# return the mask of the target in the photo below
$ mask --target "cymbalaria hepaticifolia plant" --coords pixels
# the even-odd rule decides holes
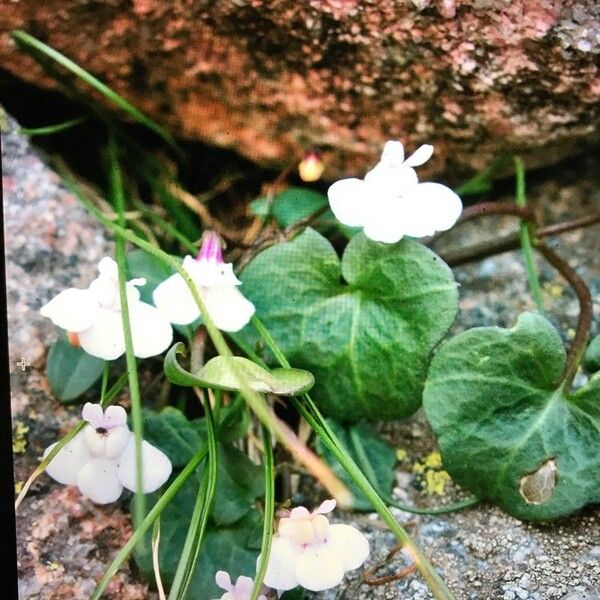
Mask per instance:
[[[336,587],[348,573],[374,561],[367,535],[347,524],[328,522],[334,507],[377,512],[436,599],[455,598],[442,577],[388,507],[423,513],[457,510],[487,498],[518,519],[550,520],[600,500],[600,374],[593,375],[578,389],[571,389],[590,336],[592,299],[586,284],[542,239],[551,232],[592,224],[600,217],[543,228],[525,201],[523,164],[516,158],[517,202],[490,202],[464,207],[460,196],[442,183],[420,183],[415,170],[431,157],[434,147],[425,143],[407,158],[401,141],[388,140],[378,163],[362,178],[341,179],[322,192],[287,185],[287,176],[298,168],[302,180],[314,182],[327,172],[326,160],[312,151],[277,178],[251,206],[256,218],[238,237],[177,181],[172,166],[141,147],[107,117],[107,197],[110,207],[87,194],[67,170],[61,171],[68,188],[116,239],[115,259],[103,257],[97,278],[85,289],[69,288],[41,307],[41,312],[67,333],[48,354],[47,374],[56,397],[68,403],[84,398],[83,421],[50,447],[17,500],[17,508],[36,477],[45,470],[57,482],[78,487],[82,497],[101,505],[119,501],[125,488],[131,492],[134,530],[97,585],[90,599],[100,600],[118,569],[133,555],[140,573],[168,600],[268,600]],[[529,281],[542,311],[533,256],[535,250],[565,277],[577,294],[581,310],[571,347],[566,351],[556,328],[540,313],[516,315],[514,328],[481,327],[448,337],[459,308],[459,289],[450,265],[420,240],[485,214],[511,215],[516,218]],[[444,469],[472,496],[456,504],[433,507],[401,505],[392,497],[396,452],[378,433],[375,423],[409,417],[421,407],[438,438]],[[25,32],[13,32],[22,50],[55,61],[160,137],[178,161],[181,152],[169,134],[79,66]],[[296,504],[302,491],[289,474],[297,470],[320,483],[311,496],[330,497],[312,511]],[[488,248],[460,255],[462,262],[490,254]],[[591,344],[585,363],[597,369],[596,345]],[[140,195],[151,188],[152,203]],[[465,189],[477,189],[478,175]],[[130,408],[132,432],[123,405]]]

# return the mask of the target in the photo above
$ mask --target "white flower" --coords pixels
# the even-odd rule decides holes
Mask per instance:
[[[226,591],[219,600],[250,600],[250,598],[254,583],[250,577],[243,576],[239,576],[234,586],[228,573],[224,571],[217,571],[215,578],[217,585]],[[266,595],[260,594],[257,600],[267,600]]]
[[[42,307],[40,311],[42,315],[49,318],[58,326],[76,335],[80,344],[87,353],[106,360],[112,360],[121,356],[125,351],[125,345],[118,282],[118,268],[116,262],[109,257],[103,257],[98,266],[99,275],[86,289],[70,288],[62,292]],[[139,278],[127,282],[127,296],[134,352],[137,357],[144,358],[162,353],[171,344],[173,333],[170,324],[155,307],[140,300],[140,295],[136,287],[146,283],[145,279]]]
[[[83,408],[82,417],[89,423],[62,448],[47,466],[46,471],[54,480],[66,485],[77,485],[82,494],[97,504],[107,504],[115,501],[120,497],[124,487],[132,491],[136,490],[135,461],[135,437],[126,424],[126,412],[121,406],[110,406],[103,412],[101,405],[87,402]],[[163,452],[146,441],[142,441],[142,492],[147,493],[154,491],[166,482],[173,470],[169,459]],[[56,444],[56,443],[45,449],[44,459]]]
[[[398,141],[389,141],[385,144],[380,162],[361,179],[351,178],[338,181],[329,187],[328,196],[331,208],[337,219],[347,226],[363,227],[365,235],[373,240],[388,243],[398,242],[404,235],[412,237],[423,237],[452,228],[462,211],[462,201],[450,188],[438,183],[419,183],[414,167],[424,164],[433,155],[433,145],[422,145],[405,161],[403,144]]]
[[[273,538],[272,546],[264,581],[266,585],[279,591],[286,591],[299,585],[309,590],[320,591],[336,586],[341,582],[346,571],[358,568],[369,556],[369,542],[363,534],[353,527],[345,524],[330,524],[324,514],[331,512],[335,508],[336,500],[327,500],[311,513],[304,507],[294,508],[288,517],[282,518],[279,523],[277,532]]]
[[[223,262],[221,241],[216,233],[210,231],[205,233],[199,256],[195,259],[188,255],[183,259],[183,266],[193,281],[214,324],[223,331],[236,332],[247,324],[255,311],[254,305],[244,297],[237,287],[242,284],[233,273],[233,264]],[[200,311],[187,284],[180,274],[176,273],[157,286],[153,294],[154,304],[172,323],[180,325],[190,324],[200,317]]]

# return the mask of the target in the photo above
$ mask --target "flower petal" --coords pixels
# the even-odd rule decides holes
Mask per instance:
[[[245,576],[241,575],[237,578],[234,590],[235,596],[241,599],[246,597],[249,598],[253,588],[254,582],[252,578]]]
[[[342,559],[339,557],[335,549],[328,544],[321,544],[308,548],[297,561],[295,574],[299,584],[306,589],[313,591],[320,591],[334,587],[340,583],[344,576],[344,568]]]
[[[207,291],[203,298],[208,312],[216,327],[224,331],[235,332],[243,328],[249,321],[255,311],[254,305],[246,298],[243,295],[236,286],[220,284],[216,284]]]
[[[172,323],[180,325],[187,325],[198,319],[200,314],[199,309],[184,279],[177,273],[168,278],[156,287],[153,293],[153,301],[158,310]]]
[[[393,167],[398,167],[404,163],[404,155],[405,157],[404,148],[402,142],[395,140],[390,140],[385,143],[381,156],[380,163]]]
[[[424,144],[419,147],[412,155],[408,157],[404,163],[405,166],[412,167],[416,167],[422,165],[430,159],[433,154],[434,150],[433,146],[428,144]]]
[[[114,427],[127,424],[127,415],[125,409],[121,406],[113,405],[108,407],[104,410],[103,424],[108,427]]]
[[[51,319],[54,324],[68,331],[79,333],[89,328],[94,322],[97,317],[100,308],[94,296],[89,290],[85,289],[70,288],[60,293],[41,308],[40,312],[43,316]]]
[[[327,193],[331,209],[336,218],[342,223],[348,226],[362,226],[366,215],[369,208],[367,194],[367,189],[363,180],[355,178],[350,178],[337,181],[330,186]]]
[[[102,427],[104,424],[104,414],[101,404],[95,403],[87,402],[84,406],[82,410],[82,418],[90,424],[94,428]]]
[[[166,482],[172,471],[172,465],[168,457],[160,450],[148,442],[144,440],[142,442],[142,470],[143,474],[142,489],[143,493],[149,493],[154,491]],[[135,446],[135,436],[130,432],[130,438],[118,461],[118,475],[123,486],[132,491],[136,491]]]
[[[76,485],[81,468],[92,458],[87,448],[82,432],[79,432],[64,446],[50,462],[46,469],[46,473],[60,483],[67,485]],[[43,456],[45,458],[56,445],[58,441],[46,449]]]
[[[406,235],[417,237],[431,235],[436,231],[443,231],[451,228],[456,222],[462,211],[462,203],[458,195],[449,188],[441,184],[428,182],[418,184],[403,198],[406,208],[404,224]]]
[[[336,505],[336,499],[330,499],[324,501],[314,510],[312,514],[326,514],[331,512],[335,509]]]
[[[117,459],[120,457],[128,443],[131,433],[129,429],[125,424],[111,429],[107,435],[106,433],[106,440],[104,452],[105,457],[113,459]]]
[[[87,448],[92,457],[105,458],[106,436],[97,432],[95,427],[88,425],[84,427],[82,432],[86,443]]]
[[[302,548],[288,539],[275,534],[272,541],[272,545],[264,580],[265,585],[274,589],[286,591],[298,586],[298,581],[295,574],[296,565],[302,553]],[[261,555],[258,556],[257,563],[257,570],[260,564]]]
[[[91,355],[108,360],[113,360],[121,356],[125,350],[125,344],[122,326],[122,320],[121,313],[116,311],[112,311],[105,308],[100,308],[98,315],[92,326],[88,329],[79,333],[79,338],[82,348]]]
[[[363,564],[368,557],[370,552],[369,542],[365,536],[358,530],[350,525],[342,524],[330,524],[328,534],[328,543],[343,562],[345,570],[352,570],[357,568]]]
[[[134,352],[135,356],[141,358],[145,358],[160,354],[170,346],[173,338],[173,333],[171,325],[168,319],[156,308],[144,302],[138,301],[130,306],[131,328]]]
[[[397,243],[405,234],[404,219],[402,215],[402,199],[394,197],[381,198],[375,204],[364,225],[364,234],[369,238],[375,241],[386,243]]]
[[[223,589],[227,591],[232,591],[233,587],[230,576],[226,571],[220,570],[215,574],[215,580],[217,585]]]
[[[79,473],[78,482],[78,486],[82,494],[97,504],[107,504],[116,501],[121,495],[123,488],[119,479],[117,466],[115,461],[105,458],[93,458],[86,463]]]
[[[366,216],[370,215],[377,210],[377,203],[381,201],[386,201],[389,199],[396,199],[404,194],[418,183],[418,177],[415,170],[410,167],[403,166],[393,167],[380,163],[365,175],[364,181],[367,185],[367,191],[366,195],[368,199],[369,212]]]

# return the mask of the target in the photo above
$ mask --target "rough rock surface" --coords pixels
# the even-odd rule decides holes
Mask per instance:
[[[2,136],[11,365],[11,387],[16,449],[15,478],[18,483],[28,478],[44,448],[77,420],[77,407],[67,408],[52,397],[43,373],[44,354],[56,336],[56,329],[37,314],[41,304],[67,285],[87,282],[94,274],[97,261],[110,247],[101,229],[82,210],[53,173],[17,133],[13,121]],[[542,525],[523,524],[487,503],[455,514],[420,518],[397,510],[395,514],[415,535],[460,600],[600,600],[600,512],[592,507],[559,522]],[[21,600],[86,599],[117,549],[125,542],[131,530],[125,501],[100,508],[81,498],[77,490],[56,484],[43,474],[20,507],[17,524]],[[462,287],[460,316],[455,331],[482,324],[512,325],[518,312],[532,308],[519,254],[514,252],[455,270]],[[598,161],[589,160],[572,169],[546,175],[547,182],[530,186],[529,199],[544,211],[548,223],[585,214],[600,205],[600,172]],[[395,445],[407,451],[407,458],[398,465],[395,494],[400,501],[431,505],[450,501],[461,493],[448,483],[444,498],[425,494],[417,485],[411,466],[435,449],[435,443],[423,419],[419,416],[407,422],[384,425],[383,432]],[[561,254],[573,264],[590,285],[595,298],[595,327],[599,325],[600,269],[591,260],[600,253],[600,240],[597,228],[567,234],[553,240]],[[316,597],[323,599],[425,599],[431,597],[417,576],[375,587],[364,585],[360,570],[351,573],[345,585]],[[556,273],[544,266],[542,272],[547,308],[567,341],[577,315],[577,302]],[[365,531],[373,545],[369,568],[381,561],[396,542],[376,516],[336,513],[336,518],[353,522]],[[464,225],[442,241],[445,246],[475,242],[497,231],[514,230],[514,220],[491,218]],[[156,594],[138,581],[127,564],[116,576],[106,597],[117,600],[155,600]],[[400,554],[377,574],[392,574],[405,564]],[[306,502],[322,492],[311,483],[305,486]],[[23,372],[15,363],[22,357],[32,364]]]
[[[44,449],[78,421],[77,408],[68,409],[52,396],[43,371],[47,350],[57,337],[57,327],[39,314],[39,307],[70,285],[85,285],[95,276],[97,262],[112,248],[102,230],[63,186],[58,175],[51,170],[31,148],[26,138],[18,135],[15,121],[9,119],[1,135],[4,207],[11,401],[14,433],[13,440],[16,485],[22,484],[35,468]],[[111,559],[129,537],[131,528],[128,512],[119,505],[101,508],[82,498],[76,489],[54,484],[48,476],[41,475],[23,502],[17,515],[17,540],[20,600],[87,600]],[[133,578],[127,566],[113,581],[106,597],[116,600],[144,600],[150,597],[145,586]],[[24,370],[17,364],[22,358],[28,364]]]
[[[403,0],[311,0],[306,2],[250,0],[203,0],[196,2],[167,2],[163,0],[108,1],[23,0],[5,3],[0,18],[0,66],[33,83],[54,85],[31,60],[17,51],[8,34],[12,28],[24,28],[66,54],[157,120],[182,136],[232,148],[257,161],[285,163],[298,159],[306,148],[321,147],[328,158],[327,177],[361,172],[375,160],[385,139],[400,138],[412,149],[421,142],[435,142],[437,153],[428,170],[438,172],[466,166],[480,168],[504,150],[525,153],[529,165],[548,164],[580,149],[583,140],[597,139],[600,78],[596,62],[600,47],[600,9],[594,0]]]

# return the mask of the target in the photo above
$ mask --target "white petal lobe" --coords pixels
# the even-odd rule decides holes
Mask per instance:
[[[404,163],[405,166],[414,167],[420,166],[427,162],[432,156],[435,148],[431,145],[425,144],[419,147]]]
[[[78,486],[82,494],[97,504],[107,504],[116,501],[121,495],[123,488],[119,480],[117,467],[115,461],[104,458],[95,458],[88,461],[80,471],[78,479]]]
[[[136,357],[145,358],[160,354],[166,350],[172,342],[173,336],[172,328],[168,319],[155,307],[143,302],[139,301],[132,305],[130,309],[131,325],[134,353]]]
[[[143,473],[142,490],[145,493],[153,492],[166,482],[172,471],[172,466],[170,461],[166,455],[160,450],[143,439],[142,444],[142,469]],[[128,442],[118,461],[118,475],[123,486],[132,491],[136,491],[135,454],[135,440],[134,435],[130,432],[130,437]]]
[[[177,273],[168,278],[156,287],[153,293],[153,299],[154,303],[160,312],[172,323],[180,325],[186,325],[191,323],[197,319],[200,315],[199,309],[184,279]]]
[[[296,566],[302,552],[302,549],[289,540],[277,535],[273,538],[271,551],[267,568],[264,580],[265,585],[274,589],[286,591],[292,589],[298,585],[298,581],[295,574]],[[257,560],[257,568],[260,563],[261,557],[260,555]]]
[[[368,204],[366,201],[367,190],[364,181],[356,178],[350,178],[338,181],[331,185],[328,190],[328,197],[331,209],[337,219],[342,223],[348,226],[362,226],[368,209]]]
[[[315,547],[311,547],[304,552],[298,561],[296,567],[296,576],[299,584],[306,589],[313,591],[320,591],[334,587],[342,581],[344,574],[344,568],[342,560],[336,553],[335,549],[326,544]]]
[[[89,290],[83,290],[75,288],[70,288],[60,293],[41,308],[40,311],[43,316],[51,319],[54,324],[68,331],[74,332],[78,333],[87,329],[92,325],[97,316],[99,310],[99,306],[94,297]]]
[[[79,473],[85,464],[91,457],[84,440],[82,433],[81,431],[61,449],[48,465],[46,469],[46,473],[61,484],[69,485],[73,485],[77,484]],[[58,442],[48,447],[43,454],[44,459],[56,445]]]
[[[352,570],[361,566],[368,557],[370,552],[369,543],[367,539],[362,533],[352,526],[344,524],[332,524],[329,526],[328,539],[328,544],[333,548],[335,553],[340,557],[343,562],[345,570]]]
[[[79,338],[81,345],[85,351],[94,356],[108,360],[113,360],[121,356],[125,350],[125,344],[122,326],[122,318],[120,312],[101,308],[96,320],[90,328],[80,333]]]
[[[208,290],[204,296],[204,301],[208,312],[216,327],[224,331],[235,332],[243,328],[249,321],[255,311],[254,305],[246,298],[243,295],[236,286],[217,284]]]

